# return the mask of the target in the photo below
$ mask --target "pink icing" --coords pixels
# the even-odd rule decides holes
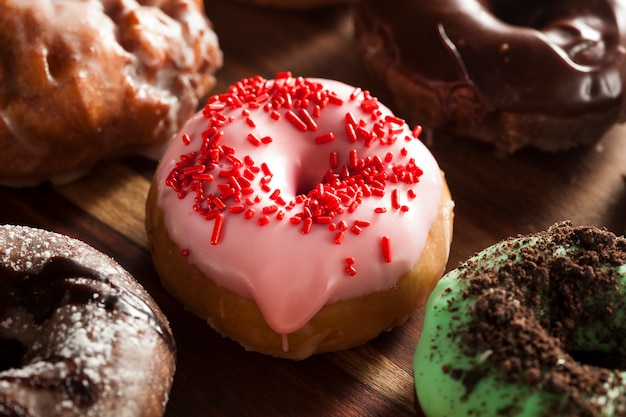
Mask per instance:
[[[164,214],[164,222],[171,238],[188,257],[189,261],[218,284],[241,296],[254,300],[271,328],[279,334],[288,334],[300,329],[326,304],[388,289],[393,286],[401,275],[412,270],[423,250],[429,230],[437,214],[442,188],[440,170],[433,156],[407,125],[365,92],[336,81],[317,79],[292,78],[286,74],[269,81],[258,78],[245,80],[231,88],[231,95],[213,96],[204,111],[197,114],[186,124],[166,152],[157,170],[158,205]],[[289,205],[301,193],[314,189],[331,168],[331,152],[336,152],[338,165],[333,171],[341,174],[343,166],[350,165],[350,154],[355,149],[359,158],[370,162],[377,154],[385,176],[390,175],[384,194],[347,198],[331,214],[331,224],[313,223],[307,233],[304,219],[297,224],[292,218],[298,213],[303,217],[303,203]],[[197,206],[195,186],[181,183],[174,174],[181,173],[181,155],[200,150],[210,122],[225,119],[213,131],[212,141],[223,132],[220,143],[234,148],[234,158],[221,158],[215,167],[205,162],[204,167],[214,180],[202,183],[202,196],[219,196],[227,187],[228,179],[218,173],[233,169],[243,172],[252,159],[258,172],[245,192],[224,200],[225,204]],[[368,144],[361,136],[353,143],[346,128],[347,112],[360,122],[361,132],[379,132],[382,136]],[[316,99],[298,101],[297,96],[303,89],[330,92],[342,100],[322,100],[321,108],[315,109]],[[259,96],[258,90],[288,85],[294,93],[293,101],[276,100],[270,91],[269,97]],[[315,122],[316,130],[311,123],[303,133],[296,125],[304,116],[292,123],[286,113],[290,110],[297,115],[300,107],[305,107]],[[393,173],[414,165],[420,168],[407,180],[394,182]],[[262,188],[263,162],[272,174],[266,188]],[[384,235],[390,243],[390,259],[386,260],[382,242]],[[269,143],[254,144],[248,136],[251,132],[256,139],[271,138]],[[319,145],[314,142],[322,140],[328,132],[333,132],[334,140]],[[246,97],[242,92],[244,84],[258,89]],[[241,103],[251,97],[261,101],[260,105]],[[195,167],[201,165],[195,158],[189,158]],[[352,231],[355,222],[364,226]],[[342,240],[337,236],[345,224]],[[280,199],[276,200],[275,190],[280,190]],[[215,224],[223,220],[221,230]],[[210,218],[221,213],[220,219]]]

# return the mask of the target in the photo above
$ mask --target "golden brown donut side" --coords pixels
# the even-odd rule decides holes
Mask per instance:
[[[38,417],[95,416],[102,417],[157,417],[163,415],[168,398],[175,369],[175,345],[167,320],[155,302],[127,271],[110,258],[84,243],[52,232],[16,226],[0,226],[0,286],[3,290],[0,312],[0,344],[12,339],[22,344],[25,350],[20,366],[0,370],[0,415]]]
[[[145,2],[112,0],[87,2],[38,0],[29,2],[2,0],[0,19],[0,83],[0,182],[10,185],[33,185],[50,179],[54,182],[67,182],[87,171],[101,158],[140,153],[157,153],[196,109],[199,101],[215,84],[214,74],[222,64],[222,56],[216,36],[198,0],[165,1],[152,5]]]
[[[452,237],[453,205],[445,179],[438,215],[430,231],[425,248],[413,271],[400,277],[395,286],[385,291],[327,305],[315,315],[304,328],[287,336],[288,350],[283,350],[283,337],[269,328],[255,303],[215,284],[184,257],[175,243],[171,240],[163,223],[163,215],[156,203],[156,184],[152,184],[146,204],[146,226],[154,263],[165,288],[192,312],[205,320],[219,333],[239,342],[246,349],[274,356],[298,360],[306,358],[314,354],[347,349],[367,342],[382,332],[405,322],[412,312],[423,305],[445,269]]]

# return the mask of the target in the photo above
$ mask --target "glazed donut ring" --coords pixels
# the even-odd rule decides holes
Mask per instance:
[[[547,151],[557,151],[595,142],[614,124],[626,120],[626,21],[626,2],[622,0],[606,0],[590,2],[571,0],[547,3],[539,1],[449,0],[432,2],[404,1],[392,8],[377,0],[365,0],[359,3],[356,24],[359,52],[368,68],[389,87],[401,115],[456,136],[481,139],[509,152],[528,146]]]
[[[56,183],[68,182],[83,174],[103,158],[137,154],[159,157],[165,145],[196,110],[199,100],[215,85],[214,72],[222,65],[222,55],[215,35],[200,0],[114,0],[90,1],[68,0],[3,0],[0,18],[0,161],[0,184],[15,186],[30,186],[49,180]]]
[[[165,287],[184,305],[224,335],[231,337],[249,350],[292,359],[302,359],[316,353],[348,348],[362,343],[405,320],[423,301],[445,269],[452,234],[453,204],[440,168],[417,134],[367,92],[334,80],[293,77],[285,72],[272,80],[254,77],[237,82],[225,93],[211,97],[204,109],[189,121],[169,147],[158,167],[146,207],[146,227],[156,268]]]
[[[626,411],[626,352],[624,348],[626,305],[626,240],[603,229],[592,227],[575,227],[567,222],[553,226],[547,231],[503,241],[479,253],[443,277],[427,302],[424,324],[415,355],[415,385],[421,407],[427,417],[462,415],[569,416],[622,416]]]
[[[164,413],[175,368],[175,345],[168,322],[156,304],[139,284],[113,260],[84,243],[59,234],[27,227],[3,225],[0,231],[0,415],[39,417],[63,416],[158,417]]]

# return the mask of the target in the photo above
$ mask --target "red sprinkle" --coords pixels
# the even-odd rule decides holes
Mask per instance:
[[[247,154],[244,158],[244,162],[247,166],[251,167],[250,169],[252,172],[255,162],[254,164],[254,160],[248,155]]]
[[[264,175],[267,176],[272,176],[272,174],[269,168],[265,162],[261,164],[261,169]]]
[[[389,115],[385,117],[385,120],[386,122],[398,125],[404,125],[405,121],[401,118],[396,116],[394,116]]]
[[[367,97],[369,98],[364,99],[361,104],[361,106],[362,110],[368,113],[371,113],[378,109],[378,100],[370,96]]]
[[[232,213],[240,213],[244,211],[245,210],[245,206],[242,204],[237,204],[239,205],[234,205],[229,208],[229,212]]]
[[[355,262],[355,258],[351,257],[349,257],[345,259],[345,262],[346,266],[345,270],[348,275],[353,276],[357,274],[357,270],[354,266]]]
[[[423,130],[422,126],[418,125],[416,125],[413,130],[412,133],[413,137],[417,139],[420,137],[423,131]]]
[[[308,234],[310,231],[312,227],[313,221],[310,217],[308,217],[304,219],[304,223],[301,230],[302,234]]]
[[[281,191],[279,190],[281,189],[277,189],[273,191],[269,197],[272,200],[276,200],[279,196]]]
[[[392,261],[391,249],[390,238],[387,236],[383,236],[381,239],[382,250],[383,258],[384,262],[389,263]]]
[[[212,200],[213,204],[219,209],[222,210],[226,209],[227,206],[226,205],[219,197],[214,197]]]
[[[262,211],[265,214],[270,214],[274,213],[278,211],[278,207],[275,205],[271,205],[263,208]]]
[[[358,155],[357,150],[353,149],[349,151],[349,168],[358,168]]]
[[[252,133],[249,133],[247,136],[248,141],[254,145],[255,146],[259,146],[261,145],[261,141]]]
[[[315,142],[317,144],[324,144],[329,143],[335,140],[335,136],[332,132],[328,132],[328,133],[321,134],[317,136],[316,135]]]
[[[300,224],[302,220],[301,217],[295,216],[294,216],[289,219],[289,220],[291,224],[296,225]]]
[[[284,72],[280,72],[276,73],[275,78],[278,80],[283,79],[287,79],[292,77],[292,73],[289,71],[282,71]]]
[[[400,209],[399,193],[397,188],[392,190],[391,198],[392,200],[392,207],[395,209]]]
[[[250,208],[245,212],[244,217],[244,218],[248,220],[254,217],[255,213],[256,213],[255,209],[251,208]]]
[[[212,233],[212,235],[210,243],[213,245],[217,245],[219,242],[221,235],[225,218],[225,216],[221,213],[216,216]]]
[[[301,108],[298,110],[298,114],[300,117],[306,124],[311,131],[315,131],[319,128],[318,127],[316,122],[311,115],[306,109],[307,108]]]
[[[355,276],[357,274],[357,270],[356,269],[353,265],[349,265],[348,267],[347,265],[345,269],[347,274],[351,276]]]
[[[346,132],[349,142],[354,143],[356,143],[359,139],[359,137],[357,133],[358,125],[351,113],[347,113],[346,116],[345,132]]]
[[[336,152],[332,151],[330,154],[330,168],[332,169],[336,169],[338,166],[338,156]]]
[[[355,99],[361,94],[362,90],[360,87],[355,87],[355,88],[351,94],[350,96],[350,100],[354,100]]]
[[[293,111],[289,110],[286,114],[286,118],[299,130],[303,132],[307,131],[308,127],[306,123],[296,115]]]

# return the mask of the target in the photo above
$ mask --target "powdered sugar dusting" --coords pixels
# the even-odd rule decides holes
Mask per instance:
[[[87,277],[67,278],[63,281],[80,289],[88,288],[94,293],[82,303],[67,302],[54,310],[43,322],[38,322],[33,315],[22,307],[0,306],[0,338],[16,340],[27,348],[22,367],[0,371],[0,403],[17,405],[33,416],[126,416],[143,415],[148,404],[163,404],[167,401],[174,364],[174,355],[163,332],[172,337],[169,328],[160,310],[128,273],[114,261],[82,242],[49,232],[15,226],[0,226],[0,267],[33,277],[54,257],[64,257],[104,275],[108,280],[97,280]],[[162,380],[156,375],[169,373],[161,368],[170,368],[169,378]],[[5,277],[0,268],[0,280],[10,279]],[[114,306],[104,301],[119,300]],[[140,313],[149,310],[154,317]]]

